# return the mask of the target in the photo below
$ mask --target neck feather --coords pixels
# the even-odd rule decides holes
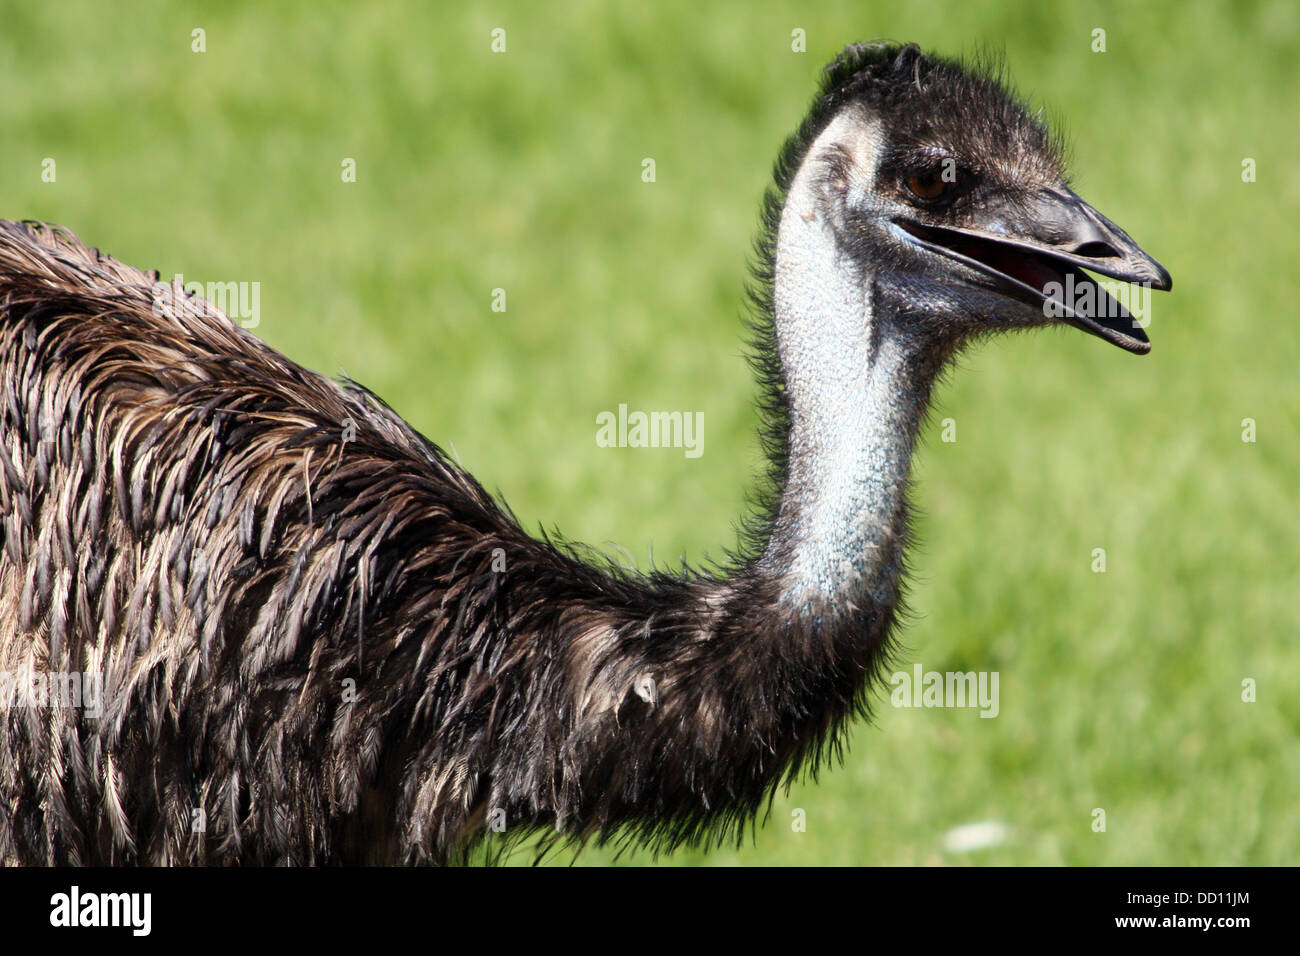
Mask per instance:
[[[854,607],[868,601],[891,609],[897,597],[906,533],[906,492],[912,451],[934,381],[947,356],[936,343],[903,327],[880,299],[871,266],[852,257],[838,237],[824,197],[826,189],[870,189],[879,135],[874,127],[847,117],[832,123],[816,140],[789,191],[777,234],[774,290],[775,326],[789,412],[788,475],[774,529],[759,566],[778,579],[784,601],[795,608]],[[829,150],[850,168],[836,185],[829,182],[823,158]]]

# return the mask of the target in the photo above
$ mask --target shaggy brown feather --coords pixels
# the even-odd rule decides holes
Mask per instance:
[[[528,536],[480,486],[380,402],[293,364],[196,297],[156,295],[155,276],[124,266],[51,226],[0,222],[0,381],[4,384],[0,461],[0,672],[102,674],[104,708],[97,719],[73,708],[11,708],[0,720],[0,859],[29,863],[286,863],[443,861],[465,852],[495,810],[510,834],[545,826],[567,836],[628,834],[663,846],[744,825],[781,775],[822,743],[857,698],[872,648],[811,630],[763,625],[755,615],[774,598],[750,576],[633,579]]]

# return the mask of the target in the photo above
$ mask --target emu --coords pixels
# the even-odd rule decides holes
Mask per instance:
[[[779,786],[840,756],[846,724],[865,714],[891,651],[908,543],[908,466],[934,382],[966,342],[995,331],[1069,324],[1138,355],[1151,347],[1142,327],[1084,271],[1169,290],[1170,273],[1069,188],[1059,141],[1006,90],[995,71],[880,40],[847,48],[829,65],[807,116],[781,152],[765,203],[755,271],[753,339],[770,470],[736,548],[715,568],[635,574],[578,545],[526,535],[508,509],[366,389],[303,370],[196,297],[157,294],[156,275],[129,268],[43,223],[0,223],[0,665],[11,699],[0,716],[0,861],[30,864],[235,864],[438,863],[461,861],[500,822],[509,837],[542,833],[543,845],[613,840],[657,849],[743,838]],[[32,687],[74,675],[97,681],[96,710],[33,698]]]

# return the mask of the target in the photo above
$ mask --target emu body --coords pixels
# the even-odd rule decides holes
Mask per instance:
[[[716,570],[634,576],[582,548],[533,538],[480,485],[367,391],[297,367],[197,298],[157,295],[154,276],[118,263],[50,226],[0,223],[0,670],[19,686],[40,675],[90,674],[103,683],[99,709],[12,705],[0,714],[0,860],[24,863],[238,863],[441,862],[462,857],[493,819],[514,836],[544,830],[558,839],[625,839],[659,848],[740,835],[781,783],[837,754],[846,722],[867,712],[869,690],[888,655],[905,560],[908,463],[935,379],[964,342],[987,331],[1048,325],[1049,280],[1090,270],[1168,288],[1168,273],[1069,190],[1051,138],[989,75],[889,43],[850,47],[830,68],[808,118],[784,149],[766,205],[755,301],[755,346],[771,469],[734,557]],[[1148,347],[1139,327],[1066,307],[1063,320],[1138,353]]]

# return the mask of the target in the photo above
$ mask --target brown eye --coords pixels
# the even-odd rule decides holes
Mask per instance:
[[[942,196],[955,183],[944,180],[941,170],[935,170],[930,172],[909,174],[906,183],[909,191],[922,200],[935,200]]]

